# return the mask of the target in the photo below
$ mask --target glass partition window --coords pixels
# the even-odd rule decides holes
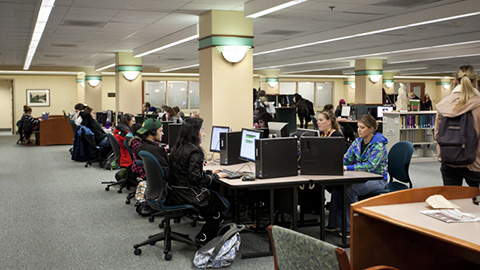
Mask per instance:
[[[190,81],[189,83],[190,105],[190,109],[199,109],[199,82],[197,81]]]
[[[315,83],[313,82],[298,82],[298,95],[299,93],[302,97],[303,98],[308,100],[314,103],[314,95]]]
[[[333,83],[331,82],[317,82],[316,85],[316,107],[318,108],[322,108],[323,110],[323,106],[327,104],[334,104],[336,103],[332,101]]]
[[[290,94],[292,95],[296,93],[296,82],[280,82],[279,85],[279,94]]]
[[[184,109],[188,108],[188,82],[186,81],[168,81],[168,91],[167,89],[168,97],[168,105],[172,107],[177,106],[181,109]]]
[[[166,81],[145,81],[144,88],[145,86],[145,102],[148,102],[153,106],[159,109],[161,105],[166,104]]]

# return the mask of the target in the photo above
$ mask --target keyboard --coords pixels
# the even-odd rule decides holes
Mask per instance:
[[[238,172],[231,171],[224,169],[223,168],[221,172],[225,173],[227,174],[226,178],[229,179],[233,179],[240,178],[244,175],[242,173]]]

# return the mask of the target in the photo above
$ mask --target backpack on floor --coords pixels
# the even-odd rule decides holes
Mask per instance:
[[[465,113],[456,117],[446,117],[442,116],[442,120],[439,127],[439,131],[437,139],[442,154],[440,154],[442,162],[453,165],[467,165],[473,163],[476,158],[476,153],[478,145],[478,137],[475,130],[473,116],[471,110]]]
[[[243,225],[237,225],[233,223],[224,225],[219,231],[218,236],[213,239],[201,248],[196,251],[193,263],[198,268],[218,268],[231,265],[235,258],[239,250],[240,244],[241,243],[240,232],[246,227]]]
[[[120,168],[120,167],[117,162],[115,158],[115,155],[113,151],[107,156],[107,158],[105,160],[105,169],[110,170],[115,170]]]

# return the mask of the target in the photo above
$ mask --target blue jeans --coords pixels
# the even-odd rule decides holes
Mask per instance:
[[[350,204],[354,203],[358,201],[359,196],[363,196],[368,194],[376,190],[385,189],[387,182],[384,180],[371,180],[364,183],[358,184],[354,184],[347,186],[346,195],[347,193],[347,232],[350,232]],[[333,228],[342,227],[342,221],[343,209],[342,205],[343,199],[343,191],[342,186],[335,186],[332,190],[332,194],[328,222],[328,227]]]

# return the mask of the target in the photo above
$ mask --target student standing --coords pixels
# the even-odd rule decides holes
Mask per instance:
[[[480,94],[478,90],[473,87],[477,85],[477,75],[474,68],[470,65],[460,66],[457,72],[455,80],[457,86],[452,90],[451,94],[443,99],[436,105],[437,111],[437,115],[435,125],[435,139],[438,140],[439,127],[443,117],[456,117],[470,111],[472,112],[476,134],[480,137]],[[465,178],[467,185],[478,187],[480,182],[480,143],[476,151],[476,158],[473,163],[466,165],[448,165],[442,162],[441,167],[441,171],[444,185],[456,185],[461,186]],[[437,143],[437,156],[440,162],[441,150]]]

